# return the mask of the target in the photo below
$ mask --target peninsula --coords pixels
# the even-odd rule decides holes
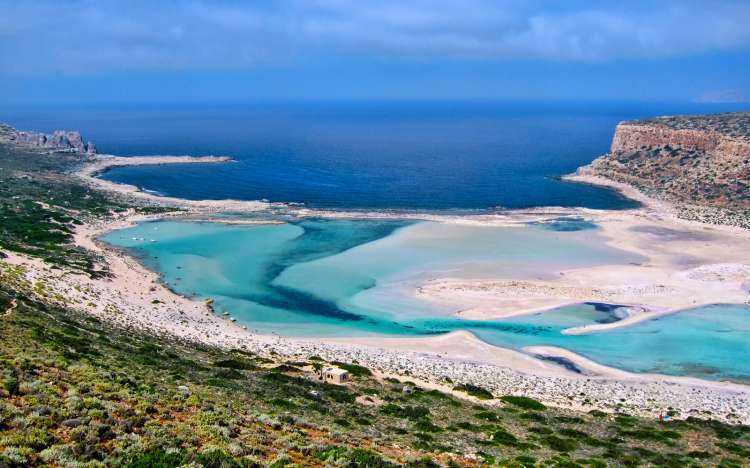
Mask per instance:
[[[649,196],[672,203],[679,217],[714,224],[727,224],[750,227],[750,112],[700,116],[662,117],[648,120],[623,122],[617,125],[610,152],[577,171],[578,180],[596,182],[600,178],[629,185]]]

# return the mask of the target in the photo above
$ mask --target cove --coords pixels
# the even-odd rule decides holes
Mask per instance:
[[[308,219],[265,225],[240,225],[178,221],[149,222],[102,236],[102,241],[126,249],[159,274],[167,285],[181,294],[197,298],[213,298],[217,312],[227,311],[240,322],[259,332],[299,336],[429,335],[467,329],[489,343],[518,350],[532,345],[560,346],[606,365],[632,371],[696,376],[711,379],[750,379],[750,308],[739,306],[714,306],[691,310],[611,331],[584,335],[565,335],[560,332],[569,327],[617,320],[616,308],[597,304],[583,304],[497,321],[458,320],[451,315],[455,310],[416,299],[413,288],[433,277],[481,278],[550,275],[561,269],[638,261],[634,255],[608,247],[597,235],[596,226],[579,219],[565,217],[550,224],[506,227],[397,220],[344,220]]]

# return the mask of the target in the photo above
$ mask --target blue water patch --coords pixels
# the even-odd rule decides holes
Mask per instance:
[[[124,109],[102,115],[92,110],[90,123],[82,128],[104,153],[123,155],[166,154],[208,154],[233,156],[236,164],[140,166],[115,168],[101,176],[105,179],[187,199],[237,199],[303,203],[314,208],[339,209],[388,209],[423,210],[521,208],[539,206],[579,206],[604,209],[627,209],[638,205],[607,188],[566,182],[554,177],[570,173],[608,150],[614,126],[621,120],[648,112],[574,104],[547,105],[510,103],[411,103],[343,103],[254,106],[165,108],[160,110]]]
[[[564,329],[597,323],[611,323],[622,318],[623,304],[589,303],[494,321],[461,320],[452,316],[453,309],[416,299],[412,289],[425,279],[438,274],[494,277],[523,268],[585,267],[611,263],[625,264],[635,260],[632,255],[607,246],[596,234],[518,227],[499,227],[391,220],[344,220],[308,219],[289,223],[250,226],[166,221],[147,223],[105,235],[102,240],[130,250],[161,275],[165,283],[178,292],[200,298],[213,298],[217,312],[227,311],[241,323],[259,331],[301,336],[432,335],[467,329],[488,343],[518,350],[534,345],[561,346],[606,365],[633,371],[698,376],[711,379],[750,379],[750,308],[743,306],[711,306],[678,313],[619,329],[583,335],[566,335]]]
[[[598,225],[581,217],[573,216],[562,217],[541,221],[536,221],[527,223],[528,225],[552,231],[563,232],[570,232],[596,229]]]

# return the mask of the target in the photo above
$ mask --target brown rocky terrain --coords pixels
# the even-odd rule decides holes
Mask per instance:
[[[650,195],[678,203],[743,210],[750,209],[750,113],[728,113],[702,116],[661,117],[649,120],[620,122],[617,127],[610,151],[579,171],[580,173],[601,176],[635,186]]]
[[[622,122],[617,126],[609,152],[578,170],[579,176],[592,176],[630,185],[652,198],[665,200],[673,204],[676,214],[682,218],[713,224],[723,224],[750,228],[750,111],[699,116],[658,117],[654,119]]]

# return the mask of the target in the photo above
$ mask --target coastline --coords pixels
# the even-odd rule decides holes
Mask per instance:
[[[565,350],[528,350],[534,354],[562,357],[574,363],[586,373],[582,374],[526,354],[488,345],[466,331],[425,338],[350,338],[314,340],[255,334],[212,312],[206,303],[179,296],[162,285],[157,274],[148,270],[132,257],[95,241],[98,235],[148,219],[157,219],[165,216],[144,216],[127,213],[112,221],[86,224],[75,233],[76,244],[102,254],[114,275],[113,279],[96,280],[68,273],[60,274],[31,259],[14,254],[10,263],[28,263],[32,275],[41,276],[56,289],[69,293],[78,289],[98,298],[110,298],[91,308],[83,292],[71,306],[126,328],[229,349],[236,348],[262,353],[276,352],[288,356],[318,355],[333,360],[357,360],[384,375],[407,375],[412,380],[450,390],[444,379],[449,376],[453,382],[469,382],[492,389],[495,394],[524,394],[558,406],[610,411],[621,410],[655,417],[666,406],[676,407],[683,416],[701,416],[708,409],[712,417],[734,422],[750,422],[750,387],[738,384],[659,375],[633,374],[599,365]],[[546,219],[561,213],[593,217],[604,223],[616,224],[624,219],[638,223],[654,217],[659,222],[687,223],[673,220],[663,205],[644,203],[644,207],[620,212],[580,209],[535,209],[465,217],[445,217],[430,215],[418,218],[436,221],[504,225],[517,225],[532,219]],[[132,196],[165,206],[177,206],[187,210],[179,215],[201,215],[223,211],[261,212],[270,205],[263,202],[219,201],[194,201],[160,197],[142,192],[138,189],[97,179],[95,170],[89,164],[76,174],[98,188]],[[624,245],[622,226],[602,233],[615,245]],[[153,160],[152,164],[223,162],[178,158],[170,162]],[[362,214],[335,212],[332,216],[362,217]],[[295,209],[294,214],[301,216],[318,210]],[[655,317],[654,312],[637,315],[643,320]],[[404,217],[386,213],[370,213],[374,216]],[[692,228],[705,229],[700,223],[687,222]],[[637,251],[643,246],[629,245]],[[575,278],[575,273],[567,272],[567,276]],[[736,417],[728,416],[734,410]]]
[[[91,160],[87,161],[73,173],[73,176],[94,188],[136,198],[157,205],[197,209],[207,212],[229,211],[248,212],[260,211],[269,208],[272,204],[261,201],[225,200],[190,200],[173,197],[161,196],[145,192],[138,187],[108,181],[97,176],[116,167],[151,165],[190,164],[209,164],[226,163],[234,161],[231,157],[225,156],[137,156],[127,157],[108,155],[95,155]]]

